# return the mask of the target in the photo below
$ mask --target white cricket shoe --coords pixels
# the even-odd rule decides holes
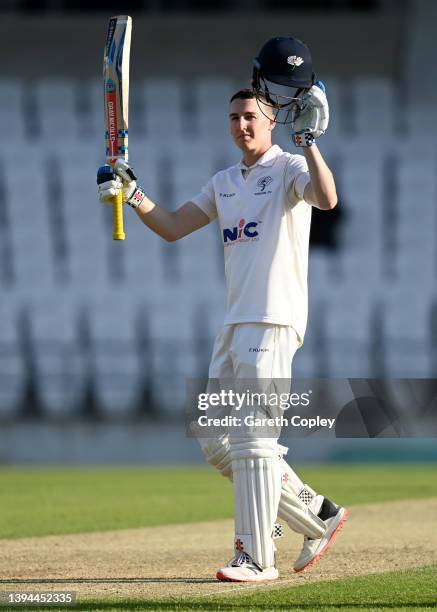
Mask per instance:
[[[339,531],[343,528],[344,524],[348,517],[348,513],[345,508],[337,506],[326,500],[331,506],[332,515],[327,518],[321,517],[327,525],[327,529],[322,538],[316,539],[311,539],[304,535],[304,542],[302,550],[294,564],[294,571],[298,572],[302,571],[317,562],[334,541]]]
[[[257,582],[277,579],[279,576],[278,570],[274,567],[262,569],[252,560],[251,556],[244,552],[240,552],[230,561],[229,565],[219,570],[216,575],[217,579],[221,581],[242,582]]]

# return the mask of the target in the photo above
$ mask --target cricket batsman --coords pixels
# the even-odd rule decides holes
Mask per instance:
[[[122,159],[117,160],[111,180],[99,170],[97,179],[100,202],[111,203],[112,196],[122,192],[124,202],[130,205],[144,224],[167,241],[177,241],[218,218],[223,239],[227,296],[227,310],[223,327],[216,338],[209,370],[209,379],[249,379],[258,381],[290,379],[293,356],[303,342],[307,319],[307,276],[309,240],[312,206],[329,211],[337,205],[337,197],[334,179],[315,142],[327,129],[329,118],[328,104],[323,83],[316,80],[309,48],[297,38],[283,37],[269,40],[254,60],[252,89],[242,89],[233,95],[229,104],[230,134],[243,155],[239,163],[214,175],[198,194],[175,211],[170,212],[154,203],[137,183],[137,177],[132,167]],[[233,481],[235,521],[234,558],[215,575],[222,581],[251,582],[273,580],[278,577],[273,536],[277,516],[285,521],[292,530],[303,535],[303,547],[294,564],[294,571],[299,572],[315,563],[328,548],[348,517],[346,509],[334,503],[304,483],[284,459],[288,449],[278,443],[279,431],[272,437],[258,437],[251,432],[236,434],[231,431],[217,438],[197,438],[208,462]],[[290,137],[300,153],[285,152],[272,143],[272,131],[277,123],[291,124]]]

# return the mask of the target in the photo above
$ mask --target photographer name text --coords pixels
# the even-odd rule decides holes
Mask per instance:
[[[243,418],[229,415],[220,418],[209,417],[206,415],[202,415],[197,420],[199,426],[204,427],[291,427],[311,429],[316,428],[325,428],[332,429],[335,424],[335,418],[323,418],[318,416],[313,418],[303,417],[299,415],[294,415],[289,418],[282,415],[270,418],[266,417],[256,417],[253,415],[248,415]]]

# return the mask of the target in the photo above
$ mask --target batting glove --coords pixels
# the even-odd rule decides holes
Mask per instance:
[[[311,146],[317,138],[325,132],[328,126],[329,120],[329,108],[325,92],[325,87],[322,81],[318,81],[303,95],[303,105],[292,124],[292,132],[293,141],[296,146],[303,147]]]
[[[117,159],[113,167],[106,165],[99,168],[97,175],[98,192],[99,198],[102,203],[112,203],[113,196],[118,195],[122,190],[123,198],[123,203],[126,203],[133,208],[138,208],[143,200],[146,196],[142,188],[138,186],[136,181],[137,177],[132,167],[123,159]]]

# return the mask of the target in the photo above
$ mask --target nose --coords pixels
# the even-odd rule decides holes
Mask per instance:
[[[240,117],[239,122],[239,127],[240,131],[244,131],[247,125],[247,123],[244,117]]]

